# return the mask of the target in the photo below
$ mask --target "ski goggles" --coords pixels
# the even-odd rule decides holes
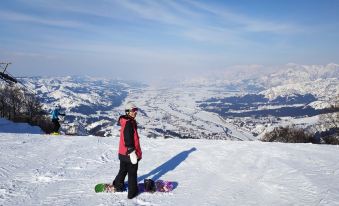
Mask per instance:
[[[129,111],[133,112],[137,112],[138,110],[138,108],[134,108]]]

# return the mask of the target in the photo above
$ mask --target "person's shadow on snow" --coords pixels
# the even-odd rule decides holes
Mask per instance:
[[[173,170],[184,161],[185,161],[190,154],[192,152],[198,150],[194,147],[189,150],[185,151],[184,151],[178,154],[170,159],[166,162],[154,169],[147,174],[138,177],[138,182],[142,181],[147,178],[148,178],[153,175],[153,176],[151,179],[155,181],[160,179],[162,176],[168,172]],[[175,182],[175,187],[176,187],[178,183]]]

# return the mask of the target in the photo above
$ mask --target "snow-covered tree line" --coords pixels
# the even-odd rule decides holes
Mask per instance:
[[[319,115],[319,122],[308,129],[298,128],[293,125],[284,127],[279,127],[275,128],[270,132],[266,133],[261,140],[267,142],[277,142],[300,143],[306,143],[310,142],[315,143],[319,143],[332,144],[339,145],[339,95],[338,95],[335,102],[328,108],[331,112],[324,114]]]
[[[49,119],[46,117],[45,112],[42,107],[42,105],[37,97],[33,94],[25,91],[21,88],[17,86],[0,85],[0,117],[17,122],[26,122],[32,125],[40,126],[44,131],[48,132],[49,128],[51,128]]]
[[[324,126],[329,129],[325,129],[319,128],[319,130],[324,130],[324,131],[319,133],[319,135],[321,139],[324,143],[330,144],[334,144],[339,145],[339,94],[336,99],[336,100],[335,104],[331,106],[331,110],[332,108],[334,112],[332,113],[324,114],[320,116],[320,122],[319,127],[324,127]]]

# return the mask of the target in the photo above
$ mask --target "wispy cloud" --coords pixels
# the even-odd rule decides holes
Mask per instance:
[[[171,25],[177,27],[176,35],[193,41],[213,43],[224,45],[235,44],[258,44],[257,40],[251,37],[250,33],[263,33],[275,35],[281,35],[299,32],[303,30],[301,25],[297,25],[287,22],[277,22],[257,19],[256,17],[249,16],[228,10],[228,8],[220,8],[208,4],[195,1],[184,1],[185,3],[180,4],[175,1],[119,1],[119,5],[130,11],[133,15],[137,15],[137,17],[158,23]]]
[[[285,18],[266,18],[249,11],[245,4],[239,6],[244,9],[236,9],[223,1],[163,0],[99,0],[95,1],[85,0],[35,0],[29,1],[13,0],[3,4],[0,9],[0,26],[4,25],[0,43],[2,51],[8,57],[13,56],[17,59],[27,59],[31,58],[38,63],[42,59],[53,59],[56,66],[62,62],[66,68],[68,62],[72,67],[85,68],[89,65],[112,70],[112,68],[129,68],[134,71],[141,68],[149,74],[159,71],[175,71],[180,72],[189,71],[195,73],[210,69],[254,71],[259,65],[276,62],[280,64],[284,61],[296,61],[296,59],[307,59],[309,55],[318,56],[320,49],[324,53],[331,53],[330,59],[334,59],[338,46],[335,36],[338,31],[337,27],[330,28],[338,22],[323,23],[316,26],[310,24],[306,25],[290,20],[289,15]],[[246,65],[238,67],[229,65]],[[266,11],[270,14],[275,11]]]
[[[85,25],[83,23],[79,21],[67,20],[59,19],[43,18],[34,15],[21,13],[10,11],[1,11],[0,13],[0,17],[4,20],[11,21],[27,23],[40,24],[42,24],[48,26],[54,26],[59,27],[72,28],[81,26]]]
[[[297,29],[302,25],[295,25],[289,22],[279,22],[263,20],[259,19],[256,17],[250,16],[243,14],[237,12],[231,11],[226,7],[221,8],[208,4],[195,1],[188,0],[192,6],[208,12],[216,16],[215,17],[223,22],[229,22],[236,26],[234,27],[241,30],[246,30],[252,32],[272,32],[279,33],[284,32],[289,33],[299,31],[301,30]]]
[[[103,17],[113,20],[123,20],[126,24],[133,23],[135,27],[142,28],[142,21],[147,21],[162,25],[163,27],[172,26],[168,31],[162,31],[174,36],[188,39],[193,41],[226,44],[232,42],[233,44],[246,42],[249,43],[256,43],[256,40],[243,33],[246,32],[255,32],[259,33],[264,32],[278,35],[299,31],[301,26],[297,26],[289,23],[260,20],[253,17],[231,11],[226,8],[219,8],[210,4],[187,0],[182,2],[172,1],[155,1],[145,0],[135,1],[126,0],[122,1],[100,1],[95,3],[91,2],[47,1],[41,1],[39,6],[47,11],[58,11],[67,14],[52,18],[48,16],[39,16],[32,14],[4,11],[0,13],[1,17],[11,21],[17,21],[48,25],[53,26],[71,28],[86,28],[90,26],[97,27],[96,22],[90,22],[83,20],[75,19],[68,14],[76,14]],[[111,28],[102,28],[97,30],[105,32]],[[157,27],[157,25],[152,26]]]

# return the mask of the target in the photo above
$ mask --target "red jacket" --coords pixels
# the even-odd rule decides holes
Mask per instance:
[[[139,140],[139,136],[137,130],[137,125],[136,121],[132,118],[126,115],[124,115],[119,118],[119,122],[121,126],[120,133],[119,154],[119,159],[121,160],[130,161],[128,154],[135,149],[138,160],[142,159],[142,153]]]

